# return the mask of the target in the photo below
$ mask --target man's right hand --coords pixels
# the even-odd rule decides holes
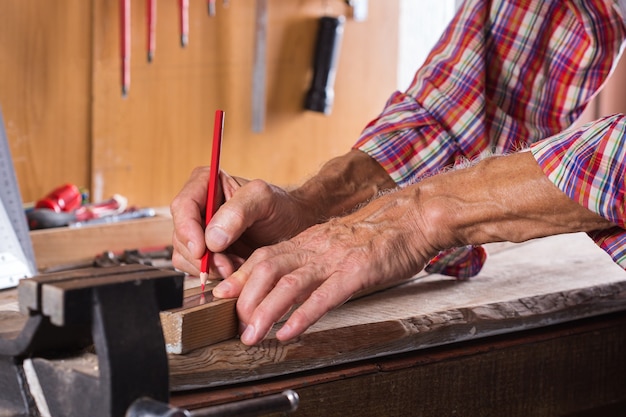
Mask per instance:
[[[173,248],[173,264],[177,269],[196,276],[200,273],[200,262],[206,248],[215,253],[212,269],[222,277],[230,276],[256,248],[272,244],[291,237],[313,224],[315,217],[311,212],[311,207],[283,189],[260,180],[249,181],[220,172],[220,182],[223,198],[222,204],[212,218],[205,231],[203,214],[205,210],[209,167],[199,167],[194,170],[190,178],[171,204],[170,208],[174,223]]]

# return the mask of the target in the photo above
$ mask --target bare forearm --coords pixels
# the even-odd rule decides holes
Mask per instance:
[[[571,232],[584,232],[612,227],[613,224],[569,198],[547,179],[530,153],[525,152],[513,155],[488,158],[473,167],[436,176],[416,185],[413,191],[420,202],[420,212],[426,223],[425,227],[431,226],[437,230],[429,230],[429,236],[440,236],[441,241],[436,243],[442,249],[456,245],[477,244],[499,241],[519,242],[538,237]]]
[[[363,152],[356,150],[352,150],[344,155],[330,160],[320,169],[319,173],[290,193],[307,204],[309,208],[315,211],[316,222],[324,221],[331,217],[343,215],[351,211],[358,205],[374,197],[379,191],[396,187],[396,185],[383,168],[373,159]]]

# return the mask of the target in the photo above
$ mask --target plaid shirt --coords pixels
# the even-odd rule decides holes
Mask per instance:
[[[467,0],[461,7],[406,91],[393,93],[380,115],[367,125],[354,148],[366,152],[383,166],[398,185],[405,186],[461,162],[479,158],[482,154],[512,152],[529,147],[549,178],[572,198],[591,210],[624,227],[624,187],[621,175],[624,171],[626,145],[623,141],[626,120],[621,116],[604,119],[575,131],[558,134],[573,124],[610,74],[617,62],[626,36],[623,15],[617,1],[605,0]],[[465,247],[444,252],[431,261],[427,270],[466,278],[478,273],[487,256],[482,247]],[[622,266],[626,268],[626,232],[619,228],[589,235]]]

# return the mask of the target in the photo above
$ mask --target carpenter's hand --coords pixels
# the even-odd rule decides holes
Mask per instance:
[[[242,342],[249,345],[258,343],[265,337],[275,323],[294,306],[300,304],[276,335],[279,340],[289,340],[299,335],[329,311],[343,303],[357,292],[363,289],[408,278],[419,272],[437,251],[425,238],[419,224],[418,206],[408,197],[403,197],[401,191],[378,199],[353,214],[311,227],[289,240],[256,250],[248,260],[232,275],[218,285],[213,292],[219,298],[239,297],[237,308],[243,331],[241,338]]]
[[[231,275],[256,248],[289,238],[310,225],[313,218],[306,203],[298,200],[282,189],[260,180],[250,181],[230,176],[224,172],[220,172],[220,183],[223,194],[223,202],[204,231],[204,217],[209,170],[208,166],[195,169],[187,183],[172,202],[170,206],[174,224],[173,247],[173,263],[176,269],[198,276],[201,259],[207,247],[214,253],[211,269],[223,277]]]

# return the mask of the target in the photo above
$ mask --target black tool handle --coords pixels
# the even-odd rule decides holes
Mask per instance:
[[[320,18],[315,50],[313,69],[313,77],[311,86],[306,96],[305,103],[305,108],[309,110],[330,114],[334,98],[334,83],[336,70],[339,57],[339,51],[343,35],[345,18],[343,16],[335,17],[324,16]]]

